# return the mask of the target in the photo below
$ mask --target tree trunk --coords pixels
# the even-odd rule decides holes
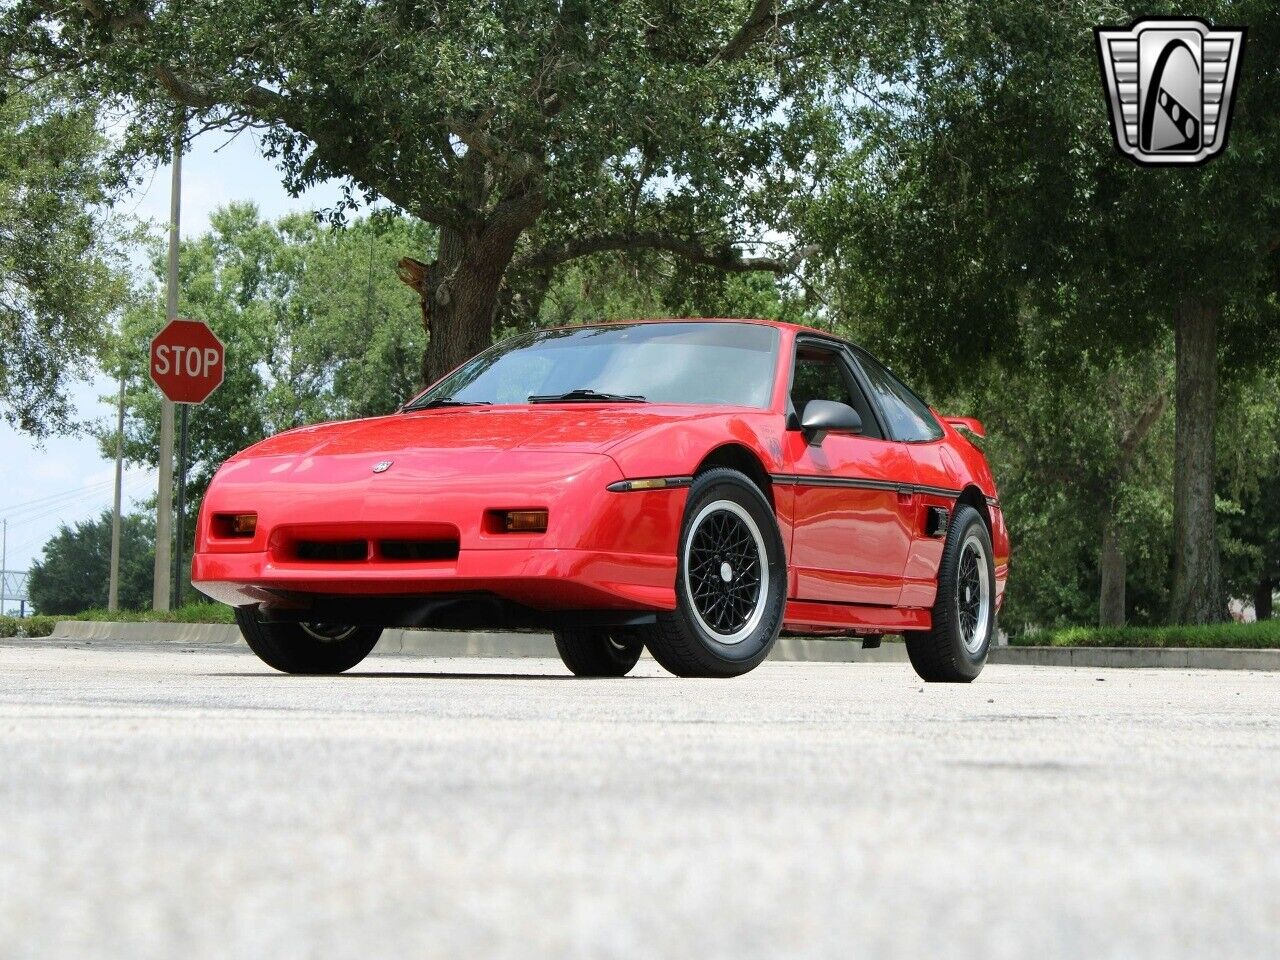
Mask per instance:
[[[1268,577],[1262,577],[1255,586],[1254,595],[1254,604],[1256,619],[1260,621],[1271,619],[1273,612],[1273,595],[1275,587],[1274,581]]]
[[[1173,587],[1170,620],[1180,624],[1203,624],[1225,620],[1225,607],[1221,590],[1215,504],[1217,371],[1217,329],[1220,307],[1189,297],[1176,306],[1174,318],[1176,341],[1174,529],[1175,547]]]
[[[1120,545],[1114,511],[1109,511],[1104,521],[1099,567],[1101,582],[1099,609],[1099,627],[1121,627],[1125,625],[1126,611],[1126,558]]]
[[[478,228],[464,232],[442,226],[437,259],[428,265],[406,257],[400,264],[400,277],[420,294],[427,342],[421,365],[422,386],[430,385],[490,345],[504,276],[512,260],[519,237],[535,221],[543,203],[537,196],[522,196],[503,202],[504,209]]]
[[[442,228],[438,260],[429,269],[427,287],[420,290],[427,343],[422,362],[422,378],[424,386],[434,382],[489,345],[492,338],[492,325],[503,273],[510,258],[500,263],[485,258],[476,239],[467,239],[456,231]]]

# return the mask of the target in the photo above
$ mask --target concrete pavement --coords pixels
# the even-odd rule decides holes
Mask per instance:
[[[342,678],[293,678],[267,672],[246,650],[81,648],[34,642],[0,644],[0,957],[680,957],[980,957],[984,958],[1276,957],[1280,945],[1280,674],[991,666],[972,687],[925,687],[904,664],[768,663],[740,681],[677,681],[646,660],[632,679],[575,681],[555,661],[375,657]]]

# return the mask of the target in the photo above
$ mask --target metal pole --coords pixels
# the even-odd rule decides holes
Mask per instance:
[[[7,519],[4,519],[0,524],[2,524],[2,533],[0,533],[0,616],[4,615],[6,598],[5,593],[5,571],[7,567]]]
[[[170,589],[174,432],[174,404],[162,396],[161,415],[157,516],[153,578],[153,609],[164,612],[170,608]],[[172,321],[178,316],[178,277],[182,142],[182,124],[176,135],[173,149],[171,195],[171,212],[168,253],[167,300],[167,320]]]
[[[185,493],[188,453],[188,424],[189,404],[181,404],[179,440],[179,466],[177,496],[176,527],[176,558],[174,582],[175,607],[181,607],[183,602],[183,559],[185,528]]]
[[[116,611],[119,606],[119,573],[121,538],[121,527],[123,455],[123,437],[125,390],[125,381],[123,373],[120,378],[118,406],[116,449],[116,459],[109,583],[108,611]]]

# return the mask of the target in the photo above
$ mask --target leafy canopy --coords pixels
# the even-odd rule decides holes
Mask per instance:
[[[109,510],[99,517],[70,526],[65,524],[44,546],[42,556],[32,564],[29,576],[29,594],[35,609],[44,614],[71,614],[107,606],[109,581],[112,518]],[[154,523],[152,518],[137,514],[127,514],[122,519],[120,584],[119,601],[123,609],[143,609],[151,602],[154,543]]]
[[[87,371],[102,341],[108,315],[119,304],[125,289],[116,232],[106,208],[111,180],[103,168],[104,142],[97,129],[94,110],[71,104],[62,91],[46,83],[26,87],[7,81],[0,88],[0,416],[18,428],[38,436],[69,426],[74,411],[68,405],[69,384]]]
[[[18,0],[3,15],[0,43],[20,75],[52,70],[126,112],[123,158],[167,156],[182,109],[199,128],[256,129],[294,192],[330,177],[345,182],[350,198],[379,195],[484,254],[501,276],[513,255],[515,239],[534,231],[515,262],[516,270],[540,271],[581,255],[604,250],[655,249],[720,268],[789,269],[793,256],[745,258],[732,242],[782,249],[781,235],[799,237],[800,212],[849,134],[841,106],[849,85],[887,71],[877,37],[916,3],[810,0],[437,0],[425,3],[352,0],[190,0],[180,3],[92,1],[76,4]]]
[[[227,347],[225,380],[206,402],[190,410],[190,483],[194,502],[222,460],[272,433],[307,423],[388,413],[413,393],[423,334],[413,292],[396,280],[391,266],[408,250],[428,248],[434,241],[430,229],[407,218],[383,215],[352,221],[344,230],[325,226],[309,214],[293,214],[271,223],[263,220],[252,203],[235,203],[214,212],[209,233],[182,244],[180,252],[181,311],[206,321]],[[152,280],[125,315],[112,363],[126,379],[126,459],[155,466],[161,397],[148,376],[148,342],[165,325],[164,244],[152,240]],[[99,433],[104,455],[114,456],[114,422]]]

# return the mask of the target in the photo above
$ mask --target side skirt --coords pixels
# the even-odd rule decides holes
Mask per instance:
[[[784,628],[790,630],[802,630],[806,628],[843,629],[871,633],[895,633],[907,630],[929,630],[932,624],[931,610],[926,608],[909,608],[788,600],[784,617]]]

